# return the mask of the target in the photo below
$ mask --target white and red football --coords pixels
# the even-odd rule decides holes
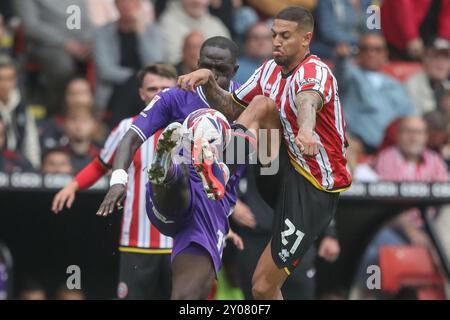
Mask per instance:
[[[210,108],[203,108],[195,111],[188,115],[188,116],[183,123],[183,131],[187,133],[190,140],[195,141],[199,138],[205,138],[210,143],[217,146],[221,145],[224,149],[230,140],[230,124],[224,115],[218,111]]]

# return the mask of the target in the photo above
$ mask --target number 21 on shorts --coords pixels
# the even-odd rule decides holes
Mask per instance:
[[[287,227],[287,229],[282,232],[281,233],[281,239],[283,246],[286,246],[289,242],[286,238],[294,234],[296,235],[296,238],[290,250],[289,249],[290,254],[294,254],[295,253],[303,238],[305,234],[299,230],[295,228],[294,224],[288,219],[285,219],[285,223]]]

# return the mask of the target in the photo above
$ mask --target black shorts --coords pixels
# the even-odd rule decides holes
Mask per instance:
[[[140,300],[166,300],[170,299],[171,291],[171,268],[170,253],[143,253],[121,252],[119,282],[117,290],[117,296],[119,299]]]
[[[282,178],[279,184],[278,194],[274,217],[271,246],[272,257],[274,261],[279,268],[283,268],[289,275],[296,267],[302,258],[318,237],[325,231],[336,212],[339,197],[339,193],[331,193],[319,190],[311,184],[308,180],[295,170],[292,164],[281,163],[283,165],[282,174]]]

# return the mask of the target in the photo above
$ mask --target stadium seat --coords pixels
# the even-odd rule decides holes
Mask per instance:
[[[418,246],[381,246],[379,253],[379,259],[381,271],[381,287],[383,291],[393,294],[398,293],[402,287],[411,287],[416,289],[418,299],[437,300],[445,299],[444,284],[444,279],[435,265],[430,253],[427,248]]]
[[[406,82],[410,78],[422,70],[422,64],[418,62],[396,61],[391,61],[383,66],[382,71],[387,74],[400,81],[401,82]]]

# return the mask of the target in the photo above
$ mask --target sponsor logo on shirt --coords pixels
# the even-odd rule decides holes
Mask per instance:
[[[308,84],[312,84],[321,85],[321,81],[319,79],[315,78],[308,78],[306,79],[301,79],[300,82],[300,86],[304,86]]]

